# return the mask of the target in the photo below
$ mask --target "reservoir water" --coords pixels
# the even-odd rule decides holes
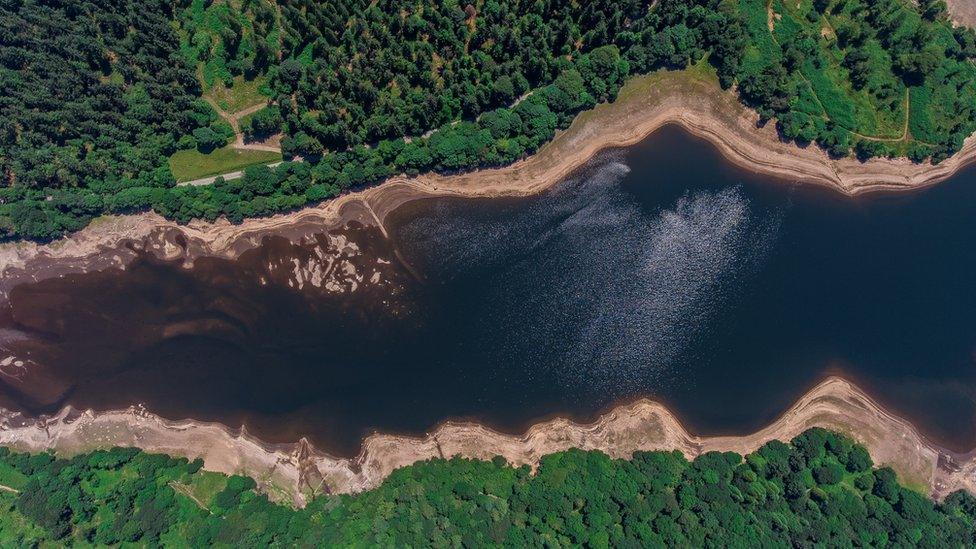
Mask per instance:
[[[976,171],[969,169],[950,181],[914,194],[848,198],[824,189],[764,178],[729,166],[711,146],[668,127],[635,147],[605,154],[550,191],[525,199],[429,199],[402,206],[387,222],[388,240],[376,228],[355,225],[296,244],[274,237],[235,261],[202,258],[190,269],[144,257],[124,270],[71,276],[16,288],[0,318],[0,354],[10,355],[0,389],[0,404],[38,415],[69,405],[109,410],[137,403],[168,418],[220,421],[272,441],[293,441],[304,435],[333,454],[356,455],[363,436],[375,431],[421,434],[448,418],[476,419],[511,433],[552,414],[587,420],[618,401],[648,396],[668,404],[696,434],[744,433],[767,424],[827,374],[844,374],[923,429],[936,442],[961,451],[976,446]],[[13,358],[28,364],[10,375]]]

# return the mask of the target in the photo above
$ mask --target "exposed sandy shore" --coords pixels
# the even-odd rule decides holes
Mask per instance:
[[[195,458],[202,457],[208,470],[251,475],[271,496],[300,505],[312,494],[326,492],[352,493],[376,486],[395,469],[427,458],[460,456],[487,460],[499,455],[513,464],[536,465],[541,456],[570,448],[601,450],[614,457],[627,458],[635,451],[678,449],[690,459],[707,451],[733,451],[747,454],[773,438],[787,441],[810,427],[819,426],[846,433],[866,446],[877,464],[891,465],[905,482],[938,498],[960,488],[976,493],[976,463],[970,455],[955,455],[928,442],[911,424],[885,411],[861,390],[841,378],[831,377],[809,391],[777,421],[756,433],[743,436],[699,437],[689,433],[664,405],[645,399],[615,408],[590,424],[577,424],[562,418],[536,424],[521,436],[504,435],[479,424],[446,422],[423,438],[375,434],[365,440],[358,458],[336,459],[315,450],[304,439],[293,445],[267,445],[239,431],[216,424],[191,421],[170,422],[136,408],[105,413],[79,412],[69,409],[43,422],[21,420],[17,414],[0,413],[0,444],[23,450],[38,451],[52,449],[65,455],[114,446],[136,446],[148,451]]]
[[[976,27],[976,1],[972,0],[947,0],[948,9],[953,21],[957,24],[967,26]]]
[[[427,175],[415,178],[395,177],[382,184],[307,209],[234,225],[222,220],[215,223],[195,222],[183,227],[152,213],[126,216],[109,216],[68,238],[43,246],[25,242],[0,245],[0,302],[16,284],[64,274],[124,266],[136,255],[132,248],[147,249],[160,256],[188,261],[203,254],[233,257],[259,243],[263,235],[272,233],[295,237],[321,231],[349,219],[380,224],[396,207],[415,199],[439,196],[484,197],[532,195],[553,186],[604,149],[635,144],[665,124],[674,123],[718,146],[727,159],[740,166],[784,180],[823,185],[852,196],[872,192],[916,190],[948,178],[976,158],[976,138],[968,139],[963,150],[938,166],[913,164],[906,160],[878,159],[863,163],[853,159],[833,160],[815,146],[803,148],[780,141],[772,124],[757,129],[757,114],[741,105],[733,93],[720,90],[714,80],[691,72],[670,72],[633,79],[622,89],[618,100],[580,115],[572,126],[534,156],[507,167],[457,175]]]

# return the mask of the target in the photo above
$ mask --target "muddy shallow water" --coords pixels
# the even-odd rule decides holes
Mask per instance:
[[[823,190],[765,179],[731,168],[709,145],[667,128],[637,146],[603,156],[549,192],[527,199],[432,199],[407,204],[388,218],[386,240],[378,228],[354,224],[296,243],[273,237],[235,261],[199,258],[191,269],[144,256],[124,270],[77,275],[16,287],[0,317],[0,404],[36,414],[52,412],[65,404],[106,410],[139,403],[166,417],[217,420],[272,441],[292,441],[303,434],[334,454],[356,454],[361,437],[372,431],[422,433],[446,418],[473,418],[513,432],[542,417],[561,414],[584,420],[619,400],[648,395],[668,403],[696,434],[743,433],[769,422],[828,372],[848,376],[917,424],[936,441],[959,450],[976,446],[976,249],[976,170],[916,194],[850,199]]]

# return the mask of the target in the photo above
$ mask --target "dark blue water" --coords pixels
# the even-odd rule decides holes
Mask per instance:
[[[768,423],[828,373],[846,375],[923,428],[934,440],[960,450],[976,444],[976,248],[976,170],[914,194],[850,199],[816,187],[769,180],[728,166],[711,146],[668,128],[635,147],[607,154],[548,193],[529,199],[427,200],[401,207],[389,222],[389,242],[368,228],[347,232],[365,254],[385,266],[381,285],[363,282],[358,292],[328,297],[268,275],[264,265],[311,258],[320,241],[297,245],[271,240],[239,261],[205,260],[189,271],[146,258],[127,270],[37,284],[14,293],[7,323],[34,340],[30,349],[65,390],[46,399],[9,386],[7,396],[35,414],[65,404],[110,408],[139,402],[169,418],[190,417],[242,424],[267,439],[287,441],[303,434],[336,453],[355,454],[362,436],[374,430],[421,433],[446,418],[475,418],[512,432],[553,413],[585,419],[622,400],[648,395],[667,403],[699,434],[747,432]]]
[[[850,199],[827,190],[772,181],[727,166],[714,149],[674,129],[655,135],[638,147],[612,155],[546,197],[501,207],[462,201],[423,206],[398,232],[413,264],[434,271],[432,278],[468,286],[461,294],[477,295],[473,317],[485,318],[504,335],[475,337],[491,348],[492,362],[524,364],[529,371],[554,371],[551,377],[584,402],[602,401],[601,395],[650,394],[669,403],[698,432],[739,432],[773,419],[804,390],[831,372],[848,376],[921,425],[939,441],[969,448],[976,432],[976,291],[972,288],[976,277],[976,172],[969,170],[949,182],[920,193]]]

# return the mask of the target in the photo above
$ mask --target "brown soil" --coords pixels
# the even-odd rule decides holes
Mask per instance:
[[[839,377],[832,377],[813,388],[777,421],[754,434],[739,436],[698,437],[686,431],[677,418],[661,404],[645,399],[612,409],[591,424],[577,424],[563,418],[534,425],[523,436],[504,435],[479,424],[446,422],[423,438],[377,434],[367,437],[358,458],[338,460],[313,449],[304,438],[295,444],[268,445],[249,436],[244,428],[235,431],[217,424],[192,421],[170,422],[137,408],[101,413],[66,410],[44,421],[23,420],[18,414],[6,412],[0,418],[0,444],[35,452],[50,449],[66,455],[113,446],[135,446],[145,450],[190,458],[202,457],[208,470],[251,475],[274,498],[303,505],[311,495],[322,493],[351,493],[375,487],[396,468],[431,458],[459,456],[486,460],[500,455],[513,464],[535,466],[542,456],[570,448],[599,450],[618,458],[629,458],[634,451],[679,450],[691,459],[707,451],[734,451],[745,455],[773,438],[786,441],[815,425],[844,433],[866,445],[876,464],[894,467],[902,481],[938,499],[961,488],[976,493],[976,461],[969,455],[956,455],[930,443],[909,423],[888,413],[858,388]]]
[[[961,25],[976,27],[976,1],[972,0],[947,0],[949,12],[954,22]]]

